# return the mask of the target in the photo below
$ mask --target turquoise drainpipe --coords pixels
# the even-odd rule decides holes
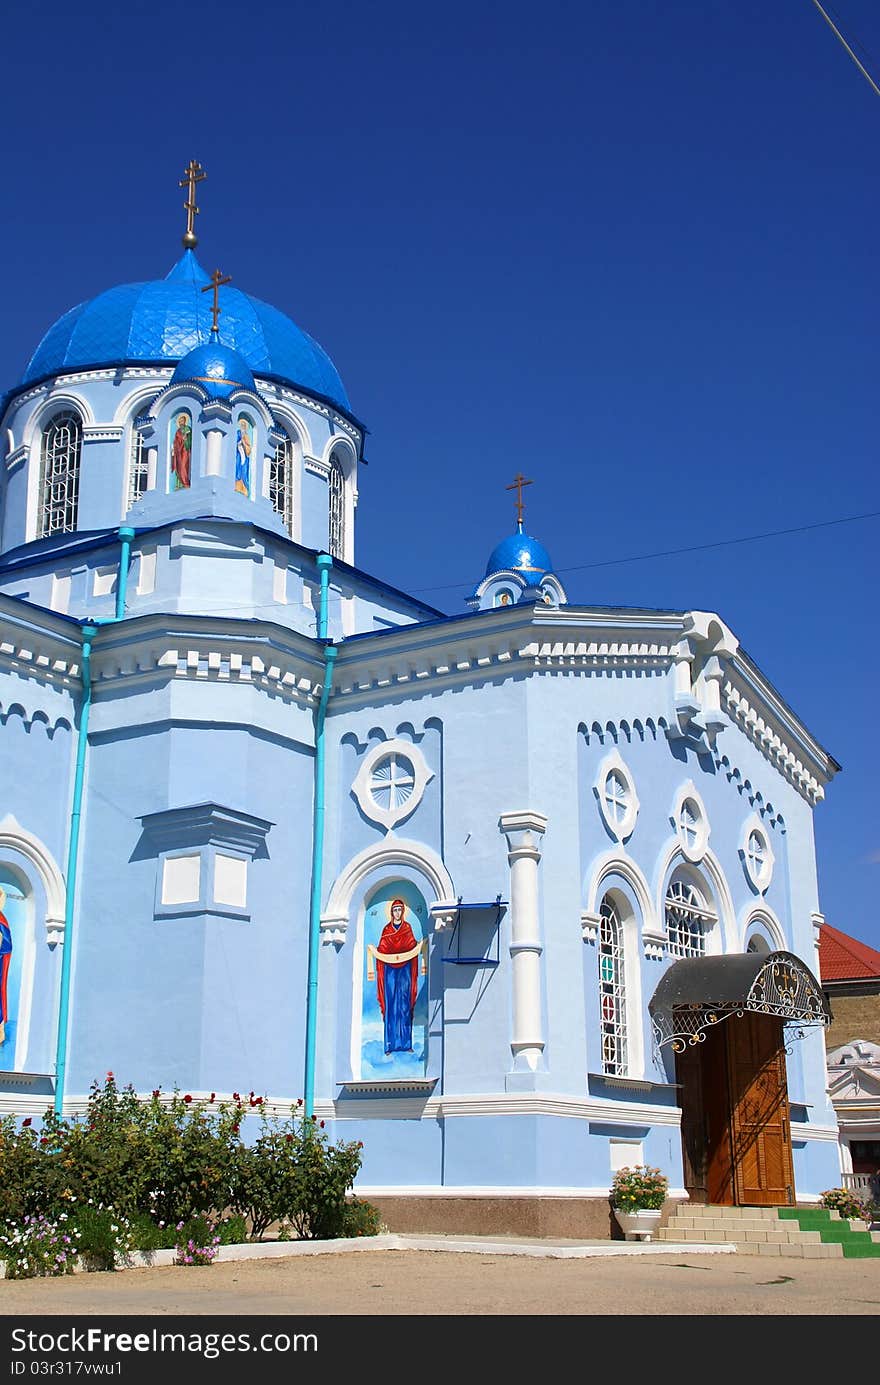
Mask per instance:
[[[325,802],[325,737],[324,732],[327,702],[330,693],[337,648],[327,641],[329,580],[333,559],[329,554],[318,554],[317,563],[320,576],[320,596],[318,620],[318,639],[325,641],[323,683],[315,724],[315,747],[312,887],[310,913],[306,1018],[305,1075],[304,1108],[307,1120],[314,1114],[315,1062],[317,1019],[318,966],[320,948],[320,914],[322,891]]]
[[[65,918],[56,1055],[54,1110],[58,1117],[62,1116],[66,1075],[74,910],[78,862],[82,801],[88,739],[88,729],[92,698],[91,665],[92,642],[99,626],[121,620],[124,616],[133,529],[125,527],[119,529],[120,555],[117,579],[116,614],[111,618],[84,623],[81,629],[82,652],[81,669],[82,697],[68,847],[66,881]]]

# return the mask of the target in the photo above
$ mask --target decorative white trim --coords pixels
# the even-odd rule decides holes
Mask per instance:
[[[368,819],[381,825],[388,832],[415,812],[422,800],[426,786],[434,777],[434,772],[429,768],[421,751],[414,743],[397,738],[393,738],[376,745],[365,755],[351,788],[361,810]],[[409,797],[398,805],[392,806],[389,797],[389,805],[386,809],[377,804],[374,794],[372,780],[376,767],[385,759],[399,758],[407,760],[413,767],[412,787]]]
[[[633,892],[642,919],[641,932],[642,942],[646,956],[653,960],[662,956],[665,944],[665,934],[658,921],[647,880],[636,863],[628,857],[612,850],[596,858],[585,896],[587,916],[598,918],[598,910],[603,891],[602,887],[607,877],[616,873],[629,885]]]
[[[758,936],[764,936],[772,951],[789,951],[783,927],[777,916],[762,899],[761,903],[747,904],[744,914],[741,932],[741,951],[747,951],[750,934],[760,931]]]
[[[83,445],[90,443],[111,441],[116,442],[121,441],[124,435],[124,427],[108,425],[95,425],[93,426],[84,426],[82,435]]]
[[[30,449],[36,436],[41,433],[45,424],[57,413],[69,407],[77,412],[82,424],[83,432],[96,426],[96,420],[89,399],[76,391],[65,388],[57,389],[45,384],[37,392],[42,398],[40,403],[33,409],[22,430],[22,444]],[[65,387],[71,383],[74,377],[65,377]]]
[[[585,943],[595,943],[598,936],[598,932],[601,919],[599,914],[583,910],[580,915],[582,939]]]
[[[752,888],[758,893],[763,895],[769,887],[772,877],[775,859],[768,831],[757,813],[752,813],[743,825],[740,842],[739,852],[745,874]],[[763,854],[760,867],[756,867],[750,852],[751,839],[753,835],[758,836]]]
[[[690,878],[698,890],[706,890],[706,876],[717,906],[717,926],[710,929],[706,937],[708,954],[738,951],[740,941],[732,895],[719,861],[711,850],[707,849],[698,869],[691,867]],[[678,864],[690,866],[683,854],[679,838],[674,837],[658,857],[655,900],[656,916],[662,923],[664,938],[666,933],[665,900],[669,876]]]
[[[639,1101],[623,1102],[593,1097],[579,1097],[565,1094],[523,1091],[507,1091],[500,1093],[449,1094],[436,1095],[418,1103],[422,1118],[428,1120],[453,1117],[518,1116],[549,1116],[596,1122],[607,1126],[628,1127],[660,1126],[680,1127],[681,1111],[678,1106],[661,1106]],[[391,1098],[387,1102],[342,1097],[321,1103],[323,1116],[344,1119],[376,1118],[389,1115],[402,1114],[403,1099]]]
[[[688,780],[676,789],[670,815],[670,820],[677,837],[680,850],[687,861],[696,865],[702,861],[708,849],[708,843],[711,829],[703,800],[692,780]],[[688,830],[682,822],[682,815],[687,806],[694,823],[690,829],[693,833],[693,841],[689,840]]]
[[[321,914],[320,923],[322,942],[344,942],[350,921],[350,910],[352,898],[364,880],[375,871],[388,870],[390,879],[397,874],[402,865],[421,875],[436,899],[428,904],[429,916],[434,917],[434,909],[447,910],[451,900],[457,899],[454,885],[440,857],[430,848],[421,843],[389,836],[382,843],[368,847],[353,858],[334,882],[325,908]]]
[[[63,942],[65,925],[66,887],[62,874],[51,852],[39,838],[21,826],[12,814],[7,814],[0,822],[0,850],[9,849],[17,851],[32,863],[43,885],[47,908],[45,921],[48,944]]]
[[[633,776],[616,748],[606,755],[599,766],[593,789],[603,821],[611,834],[621,844],[631,836],[636,824],[640,806]],[[625,793],[625,810],[619,822],[607,800],[607,785],[613,775],[622,782]]]

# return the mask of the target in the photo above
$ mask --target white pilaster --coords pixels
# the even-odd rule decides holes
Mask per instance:
[[[211,476],[217,476],[221,474],[222,467],[221,456],[221,448],[223,437],[222,431],[216,429],[209,429],[206,434],[206,451],[205,474]]]
[[[536,1071],[542,1059],[544,1042],[541,996],[541,958],[543,949],[539,913],[538,867],[541,857],[541,841],[547,825],[547,817],[535,812],[524,811],[503,814],[498,823],[507,840],[510,871],[510,902],[511,936],[509,947],[512,965],[512,1032],[511,1043],[515,1070]]]

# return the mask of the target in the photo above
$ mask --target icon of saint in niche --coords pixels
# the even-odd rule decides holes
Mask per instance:
[[[413,1014],[417,996],[419,972],[426,974],[427,964],[424,952],[425,939],[417,940],[410,922],[405,918],[405,902],[398,897],[391,902],[390,918],[383,930],[377,948],[369,944],[367,977],[372,980],[374,960],[378,1004],[384,1020],[384,1050],[386,1054],[394,1052],[411,1052],[413,1048]]]
[[[190,417],[187,412],[183,411],[177,415],[177,427],[172,442],[170,463],[173,489],[189,488],[191,483],[192,430]]]
[[[251,456],[253,448],[253,440],[250,421],[246,416],[240,415],[238,421],[236,450],[235,491],[249,497],[250,493],[250,474]]]
[[[6,892],[0,885],[0,1045],[6,1042],[6,1027],[9,1018],[8,1009],[8,994],[7,990],[9,970],[12,958],[13,946],[11,928],[3,911],[6,904]]]

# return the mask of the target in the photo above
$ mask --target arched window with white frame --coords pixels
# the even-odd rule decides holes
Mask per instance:
[[[70,408],[49,418],[41,432],[38,538],[75,530],[77,522],[79,484],[82,446],[82,425],[80,417]]]
[[[288,534],[293,538],[294,508],[294,461],[295,455],[293,439],[285,432],[283,439],[276,443],[273,456],[270,461],[269,490],[269,498],[274,510],[281,518]]]
[[[345,560],[345,474],[338,450],[334,450],[330,455],[328,483],[329,522],[328,533],[328,550],[332,557]]]
[[[624,933],[619,913],[611,896],[606,894],[603,898],[599,910],[598,949],[600,1011],[603,1074],[613,1076],[625,1076],[628,1070],[626,1008],[626,979]]]
[[[717,915],[708,908],[702,895],[691,881],[681,876],[676,876],[670,881],[666,894],[664,908],[668,951],[671,956],[679,958],[692,958],[707,955],[707,936],[717,919]]]

